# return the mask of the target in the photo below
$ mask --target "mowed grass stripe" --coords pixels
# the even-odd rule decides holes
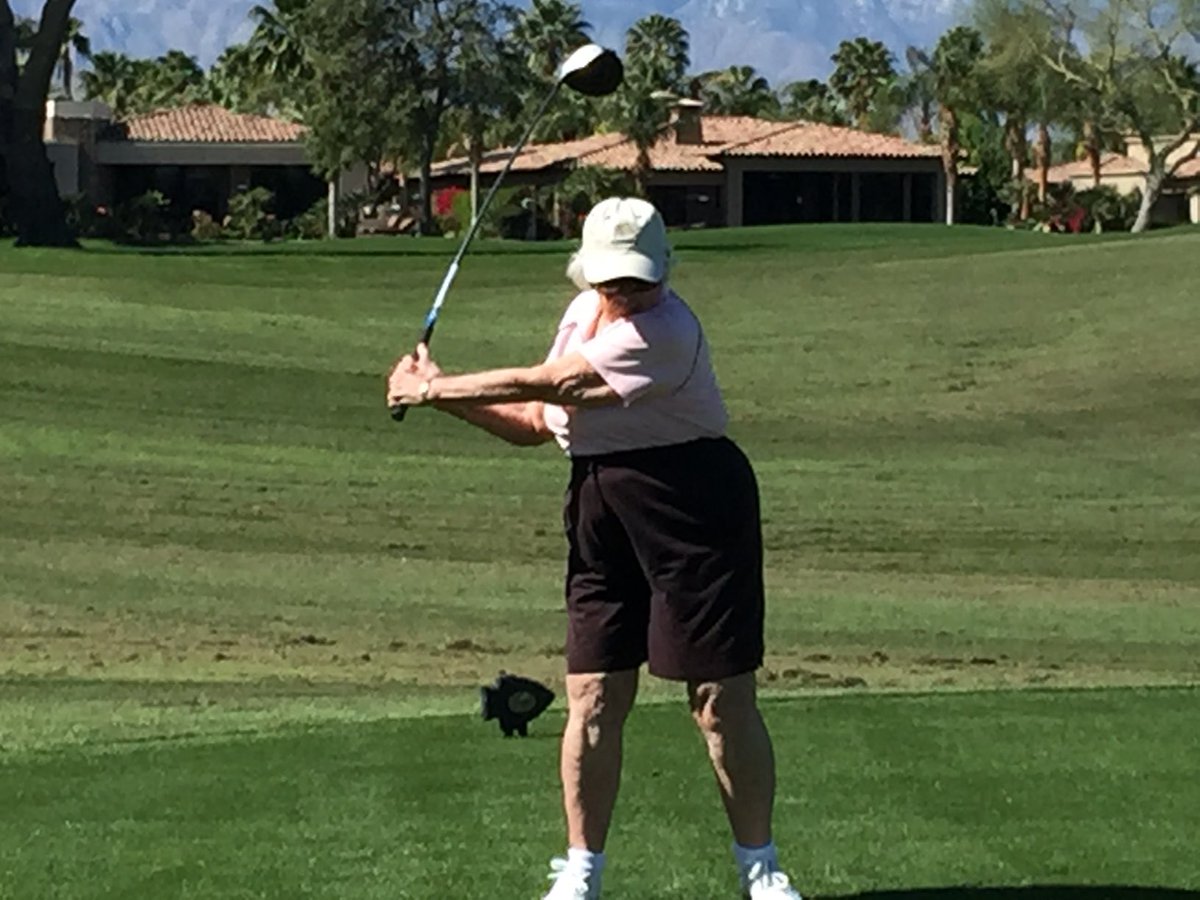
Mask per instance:
[[[528,741],[504,741],[481,722],[458,718],[332,724],[275,733],[136,745],[109,745],[22,759],[3,768],[13,801],[0,808],[0,867],[11,896],[92,898],[125,896],[441,898],[453,894],[519,899],[536,895],[545,861],[561,844],[552,715]],[[1190,717],[1198,697],[1194,690],[1077,692],[771,701],[765,710],[781,750],[778,838],[789,866],[811,897],[930,887],[1054,885],[1118,885],[1200,890],[1200,868],[1191,850],[1200,808],[1190,762],[1200,750]],[[699,744],[682,705],[641,707],[631,719],[622,801],[610,850],[609,892],[615,899],[733,897],[727,837]]]
[[[368,242],[353,247],[221,248],[194,253],[0,253],[4,345],[0,366],[5,418],[0,424],[0,491],[8,500],[0,536],[13,551],[4,562],[8,672],[236,680],[274,675],[468,685],[503,665],[556,676],[561,635],[561,493],[566,465],[554,448],[516,452],[441,416],[415,415],[399,428],[382,411],[382,373],[421,314],[449,250],[439,242]],[[1136,241],[917,228],[794,229],[680,235],[679,285],[703,314],[734,415],[733,431],[754,458],[762,481],[778,683],[805,687],[820,674],[878,687],[1194,680],[1186,643],[1200,630],[1200,515],[1196,372],[1190,336],[1200,322],[1185,261],[1200,235],[1185,232]],[[566,247],[481,246],[463,274],[437,345],[448,365],[487,365],[539,358],[568,293],[560,279]],[[1009,616],[987,603],[981,583],[1028,598]],[[336,633],[337,648],[288,646],[298,635]],[[202,614],[225,646],[195,632]],[[996,674],[969,661],[1007,656]],[[827,672],[803,657],[833,656]],[[58,628],[85,639],[44,637]]]

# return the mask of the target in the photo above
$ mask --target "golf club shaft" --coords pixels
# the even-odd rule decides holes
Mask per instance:
[[[476,212],[472,222],[455,256],[450,264],[425,321],[424,331],[420,343],[429,346],[442,308],[460,268],[462,261],[502,183],[513,167],[520,154],[561,88],[562,81],[557,81],[537,111],[525,132],[511,152],[504,168],[494,181]],[[407,406],[392,407],[391,416],[397,423],[403,421],[407,411]],[[536,216],[536,208],[530,212]]]

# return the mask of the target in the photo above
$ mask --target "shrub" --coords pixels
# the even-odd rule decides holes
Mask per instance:
[[[221,240],[225,235],[223,228],[206,210],[195,210],[192,214],[192,223],[191,235],[194,240],[204,242]]]
[[[242,240],[258,240],[267,241],[279,236],[278,224],[271,210],[274,204],[274,194],[266,188],[258,187],[234,195],[229,201],[228,213],[224,222],[224,229],[230,238]]]
[[[149,191],[127,201],[115,205],[107,217],[107,225],[102,229],[105,235],[118,242],[138,244],[151,244],[169,240],[171,236],[168,220],[170,204],[166,197],[158,191]]]
[[[501,188],[492,204],[485,213],[479,227],[479,237],[496,238],[502,236],[502,225],[505,219],[521,212],[517,188]],[[470,227],[471,219],[471,207],[470,190],[460,192],[454,196],[450,218],[453,222],[455,231],[464,230]],[[486,196],[489,185],[482,185],[480,196],[481,205]]]
[[[1112,186],[1100,186],[1081,191],[1074,197],[1074,201],[1086,211],[1087,215],[1085,229],[1103,231],[1129,231],[1135,222],[1141,198],[1141,192],[1137,191],[1129,195],[1122,195]]]
[[[536,203],[530,190],[519,190],[506,208],[500,211],[499,231],[502,238],[524,240],[528,239],[532,219],[536,216],[536,235],[538,240],[555,240],[563,237],[563,230],[551,221],[546,209],[548,196],[544,193],[539,195]]]
[[[997,190],[991,182],[981,176],[959,178],[958,187],[958,221],[962,224],[989,225],[999,225],[1008,220],[1013,209],[1006,199],[1005,193]]]
[[[63,200],[68,225],[76,236],[84,238],[99,237],[104,237],[110,225],[107,219],[107,210],[98,207],[84,194],[68,197]]]
[[[596,203],[608,197],[637,195],[636,184],[631,174],[621,170],[595,166],[584,166],[576,169],[564,179],[559,188],[561,221],[555,224],[568,237],[579,237],[583,219]]]
[[[327,224],[326,219],[327,201],[321,200],[314,204],[310,209],[288,221],[285,226],[285,235],[290,238],[304,240],[320,240],[326,238]]]
[[[287,236],[295,239],[318,240],[327,238],[328,220],[328,199],[322,198],[305,212],[287,222],[284,229]],[[357,233],[364,196],[359,194],[340,197],[337,209],[336,233],[338,238],[354,238]]]

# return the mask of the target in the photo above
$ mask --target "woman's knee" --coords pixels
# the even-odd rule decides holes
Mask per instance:
[[[609,731],[619,729],[630,711],[636,694],[637,672],[586,675],[568,675],[567,680],[567,689],[569,712],[571,720],[586,727],[590,731]]]
[[[706,734],[716,735],[723,734],[731,728],[737,728],[757,717],[757,704],[754,677],[753,673],[719,681],[689,683],[688,690],[689,703],[694,721],[700,730]]]

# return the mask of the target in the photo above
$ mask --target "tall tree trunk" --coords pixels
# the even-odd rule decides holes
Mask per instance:
[[[1036,153],[1038,172],[1038,194],[1039,202],[1046,204],[1049,191],[1049,172],[1052,156],[1052,146],[1048,123],[1043,121],[1038,124],[1038,138],[1036,146]]]
[[[1102,182],[1100,136],[1094,121],[1086,120],[1083,124],[1083,136],[1086,154],[1092,175],[1093,187],[1100,187]]]
[[[480,215],[480,178],[483,155],[483,148],[482,141],[471,138],[469,147],[470,167],[470,195],[471,223],[472,227]]]
[[[920,143],[930,143],[933,136],[933,119],[934,115],[931,105],[926,102],[922,102],[920,108],[917,124],[918,133],[917,138]]]
[[[64,97],[69,101],[73,100],[73,64],[70,45],[68,44],[64,49],[61,63],[62,71]]]
[[[1018,211],[1019,221],[1026,221],[1030,214],[1030,201],[1026,169],[1028,161],[1028,141],[1026,133],[1026,123],[1023,117],[1015,114],[1009,114],[1006,118],[1005,144],[1012,164],[1011,171],[1012,182],[1017,193],[1019,207]]]
[[[16,39],[15,20],[7,0],[0,0],[0,150],[6,150],[12,138],[13,109],[18,85],[18,73],[16,55]],[[0,195],[4,194],[5,177],[4,166],[0,160]]]
[[[434,224],[432,190],[432,154],[427,151],[422,153],[422,158],[420,166],[421,194],[421,200],[418,218],[418,232],[423,235],[429,235],[434,233]]]
[[[13,216],[18,232],[17,246],[43,246],[78,247],[66,220],[66,210],[61,200],[43,139],[46,99],[75,0],[47,0],[31,53],[23,71],[15,82],[15,93],[10,106],[3,97],[6,88],[14,87],[15,55],[0,61],[0,115],[7,117],[0,130],[7,139],[4,155]],[[13,19],[8,0],[0,0],[0,31],[12,31],[4,25]]]
[[[10,196],[8,175],[6,162],[13,137],[13,113],[18,80],[15,21],[7,0],[0,0],[0,201],[6,201]],[[10,222],[0,222],[0,226],[8,227]]]
[[[957,220],[957,203],[958,169],[961,146],[959,134],[959,121],[956,110],[948,105],[943,105],[941,114],[943,131],[942,138],[942,156],[946,182],[946,225],[955,225]]]
[[[643,198],[647,198],[649,177],[652,169],[652,161],[650,157],[650,145],[639,143],[637,149],[637,156],[633,174],[638,195]]]
[[[1159,198],[1166,180],[1165,159],[1155,152],[1150,159],[1149,171],[1146,177],[1141,205],[1131,232],[1136,234],[1145,232],[1151,226],[1151,216],[1153,209]]]

